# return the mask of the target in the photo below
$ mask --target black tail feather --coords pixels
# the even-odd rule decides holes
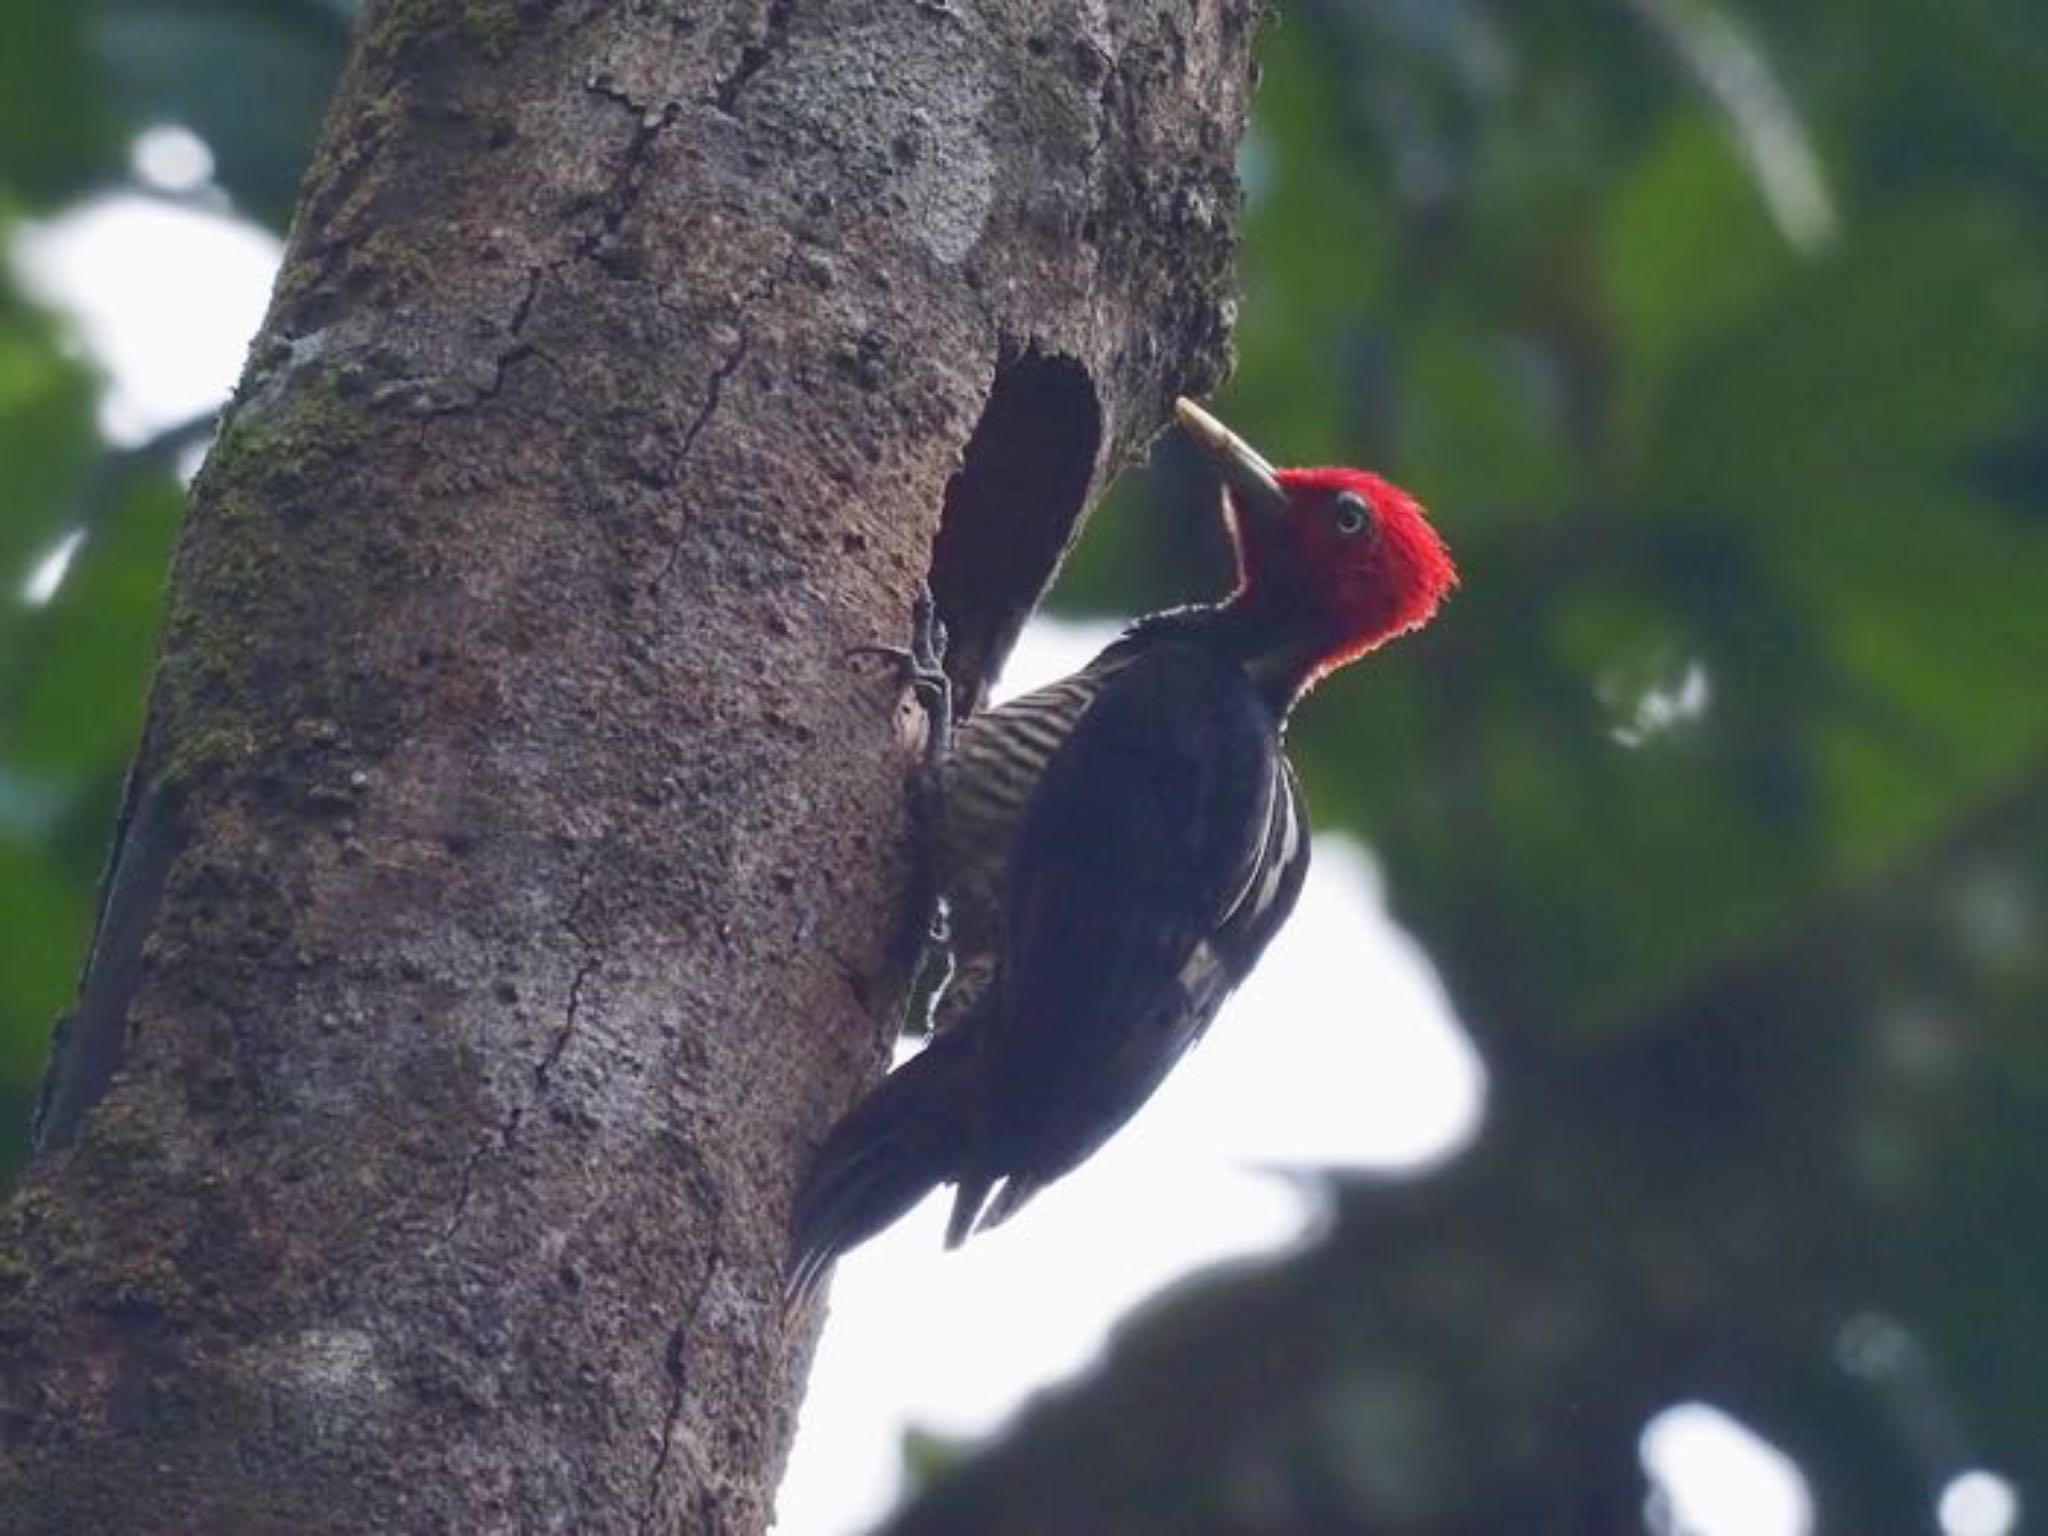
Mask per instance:
[[[786,1310],[794,1312],[804,1304],[837,1257],[895,1221],[933,1187],[961,1176],[966,1146],[962,1108],[971,1101],[966,1079],[974,1060],[971,1048],[959,1035],[941,1035],[889,1076],[835,1126],[814,1158],[796,1201],[784,1287]]]
[[[976,1231],[990,1231],[1007,1221],[1044,1186],[1040,1178],[1028,1175],[1014,1175],[1005,1181],[1004,1186],[977,1224]]]
[[[945,1247],[950,1250],[959,1247],[976,1228],[978,1218],[987,1200],[992,1181],[987,1174],[978,1172],[960,1177],[945,1237]]]

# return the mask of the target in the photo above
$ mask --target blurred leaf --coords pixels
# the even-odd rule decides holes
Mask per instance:
[[[1416,484],[1426,486],[1432,504],[1487,516],[1535,519],[1558,513],[1579,484],[1579,469],[1566,458],[1560,385],[1539,351],[1442,307],[1417,329],[1409,344],[1401,472]]]
[[[967,1458],[972,1444],[957,1437],[944,1435],[928,1430],[914,1427],[905,1432],[901,1448],[904,1476],[907,1487],[914,1490],[926,1489]]]
[[[2048,651],[2039,595],[2048,581],[2048,533],[1974,493],[1965,472],[1973,456],[2027,419],[2029,388],[2038,378],[2048,299],[2036,241],[1978,200],[1922,200],[1898,206],[1784,295],[1742,352],[1730,350],[1701,372],[1666,431],[1655,462],[1671,493],[1718,505],[1760,542],[1787,589],[1829,638],[1831,672],[1794,723],[1812,731],[1841,780],[1829,820],[1835,840],[1859,868],[1870,869],[1955,802],[2035,756],[2048,732],[2036,703]]]
[[[6,467],[0,493],[0,677],[4,677],[13,634],[26,612],[20,601],[21,586],[76,516],[73,497],[85,478],[94,448],[91,377],[80,363],[62,352],[53,323],[26,308],[0,285],[0,464]]]
[[[8,0],[5,47],[0,47],[0,192],[38,201],[74,194],[96,176],[104,175],[118,146],[114,105],[100,88],[90,50],[91,9],[79,0]]]
[[[1724,130],[1702,111],[1677,114],[1617,192],[1609,209],[1602,247],[1604,291],[1612,304],[1623,372],[1619,393],[1633,421],[1655,419],[1676,371],[1703,349],[1708,349],[1795,272],[1799,259],[1776,229]]]
[[[1968,455],[2027,419],[2026,385],[2040,385],[2040,353],[2048,334],[2048,273],[2040,262],[2040,231],[1984,198],[1954,196],[1900,201],[1853,231],[1830,260],[1816,264],[1748,327],[1730,334],[1710,366],[1703,367],[1662,425],[1653,448],[1659,483],[1670,494],[1712,497],[1737,515],[1772,522],[1772,536],[1817,556],[1871,528],[1860,498],[1899,489],[1922,491],[1964,468]]]
[[[1362,140],[1345,95],[1366,89],[1362,77],[1329,67],[1316,51],[1328,35],[1291,21],[1276,28],[1264,55],[1263,109],[1244,156],[1248,177],[1247,239],[1259,241],[1265,259],[1247,267],[1238,342],[1243,367],[1229,397],[1234,417],[1255,433],[1270,419],[1269,403],[1256,397],[1257,380],[1275,376],[1271,361],[1285,360],[1291,463],[1331,461],[1356,419],[1360,332],[1390,280],[1394,227],[1385,216],[1385,168]]]
[[[160,474],[135,484],[113,517],[105,519],[75,558],[72,574],[47,608],[41,610],[27,639],[31,660],[9,703],[6,758],[20,773],[46,777],[83,774],[124,762],[134,748],[157,633],[169,550],[184,500],[174,481]]]
[[[76,981],[90,915],[89,900],[76,883],[47,865],[33,848],[0,833],[0,929],[9,939],[0,949],[0,1092],[32,1093],[40,1077],[52,1023],[67,1004]]]

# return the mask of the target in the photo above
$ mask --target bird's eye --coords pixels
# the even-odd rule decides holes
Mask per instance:
[[[1364,533],[1372,527],[1373,520],[1370,509],[1362,496],[1356,492],[1346,491],[1337,497],[1334,504],[1334,522],[1338,533],[1347,536],[1354,536]]]

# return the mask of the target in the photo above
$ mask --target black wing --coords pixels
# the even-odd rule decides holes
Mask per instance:
[[[1001,980],[980,1048],[992,1054],[990,1176],[1010,1179],[990,1219],[999,1220],[1039,1186],[1080,1162],[1136,1111],[1201,1031],[1292,906],[1306,862],[1306,837],[1272,713],[1236,663],[1200,647],[1168,643],[1154,648],[1108,683],[1046,769],[1020,821],[1008,864]]]

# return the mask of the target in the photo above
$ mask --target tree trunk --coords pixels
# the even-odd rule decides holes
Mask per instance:
[[[507,1529],[757,1531],[766,1525],[813,1325],[784,1330],[777,1293],[788,1201],[802,1157],[883,1062],[912,927],[905,785],[918,735],[895,678],[847,649],[903,639],[913,590],[929,568],[970,701],[1047,579],[1085,503],[1184,392],[1220,374],[1251,6],[886,0],[866,5],[393,0],[371,6],[307,185],[274,305],[190,509],[163,654],[82,992],[54,1055],[36,1162],[0,1225],[0,1523],[13,1532]]]

